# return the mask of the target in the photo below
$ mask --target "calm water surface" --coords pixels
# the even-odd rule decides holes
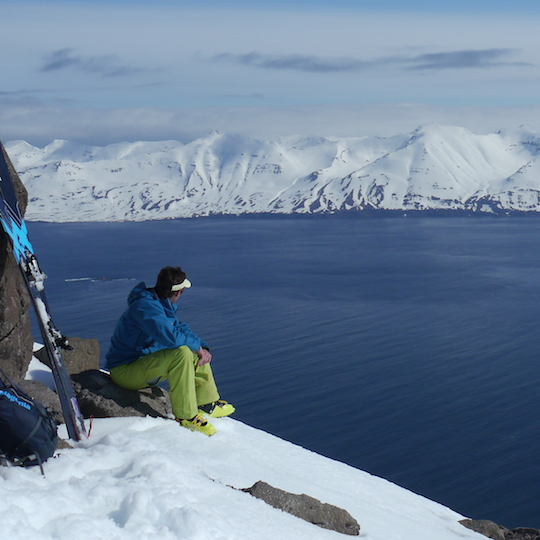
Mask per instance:
[[[380,476],[444,504],[469,517],[493,520],[510,528],[518,526],[540,527],[540,414],[538,405],[540,377],[540,219],[518,218],[324,219],[216,218],[139,223],[97,224],[29,224],[31,239],[44,271],[48,274],[47,293],[56,324],[67,335],[99,338],[104,357],[114,324],[124,308],[128,292],[142,279],[153,286],[158,269],[169,264],[182,265],[195,286],[181,298],[179,316],[212,346],[214,370],[222,396],[238,406],[235,418],[325,455]]]

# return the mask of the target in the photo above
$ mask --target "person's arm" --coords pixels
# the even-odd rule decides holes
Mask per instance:
[[[189,347],[192,351],[197,352],[202,346],[202,342],[189,328],[185,329],[178,322],[176,318],[174,319],[167,317],[163,309],[159,303],[150,302],[140,307],[135,307],[132,313],[135,320],[142,330],[150,336],[153,340],[167,348],[176,348],[185,345]]]
[[[187,335],[191,335],[192,336],[200,341],[200,344],[203,349],[207,349],[209,351],[210,349],[207,343],[201,338],[196,335],[190,328],[187,323],[178,321],[177,325],[181,332]]]

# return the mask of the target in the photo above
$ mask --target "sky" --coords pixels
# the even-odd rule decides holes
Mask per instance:
[[[42,146],[58,138],[99,145],[123,141],[174,139],[187,142],[215,130],[265,138],[295,135],[335,137],[391,136],[430,122],[463,126],[478,134],[540,123],[540,3],[529,0],[511,4],[502,0],[441,2],[381,0],[376,3],[359,0],[202,0],[198,2],[175,0],[0,0],[1,15],[0,50],[0,139],[7,141],[19,139]]]

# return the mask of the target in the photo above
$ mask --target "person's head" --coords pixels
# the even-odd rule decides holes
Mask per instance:
[[[163,299],[168,298],[177,298],[185,288],[191,287],[191,284],[186,275],[180,267],[169,266],[160,270],[156,283],[155,290],[158,297]]]

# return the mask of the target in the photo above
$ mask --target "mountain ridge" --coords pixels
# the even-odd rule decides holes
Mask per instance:
[[[540,134],[526,126],[513,133],[499,132],[478,136],[461,127],[429,124],[408,133],[390,137],[326,138],[293,137],[264,141],[238,135],[215,132],[186,144],[174,141],[118,143],[102,147],[93,147],[67,141],[56,140],[41,149],[22,141],[8,142],[6,148],[31,196],[26,218],[31,221],[135,221],[229,214],[322,214],[348,212],[439,212],[508,214],[540,212]]]

